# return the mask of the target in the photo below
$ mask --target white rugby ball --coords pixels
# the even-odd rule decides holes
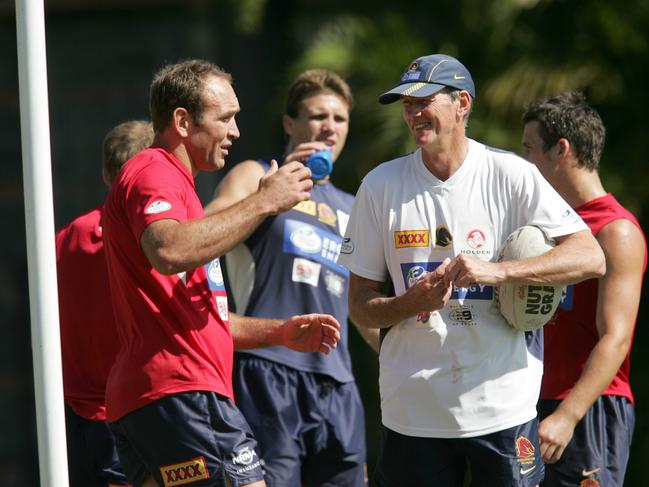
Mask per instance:
[[[520,331],[531,331],[542,327],[552,318],[560,303],[564,287],[560,285],[534,285],[515,283],[504,283],[495,287],[495,298],[500,311],[509,325]],[[546,238],[542,230],[534,226],[523,226],[512,233],[507,239],[500,250],[497,261],[519,260],[539,256],[554,247],[554,243]]]

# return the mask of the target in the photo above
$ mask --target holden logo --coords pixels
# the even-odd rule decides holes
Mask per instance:
[[[290,241],[298,248],[307,253],[318,253],[322,247],[322,241],[320,236],[312,229],[308,227],[301,227],[294,231],[290,236]]]
[[[484,232],[478,229],[474,229],[469,232],[466,237],[467,243],[474,249],[479,249],[484,246],[486,241],[486,237]]]

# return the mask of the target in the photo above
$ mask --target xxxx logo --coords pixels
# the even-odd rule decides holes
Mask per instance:
[[[183,485],[206,479],[210,477],[209,472],[207,469],[204,457],[201,456],[185,462],[166,466],[160,468],[164,485],[166,487]]]
[[[430,240],[430,234],[429,230],[408,230],[404,231],[395,231],[394,234],[395,248],[419,247],[428,247]]]

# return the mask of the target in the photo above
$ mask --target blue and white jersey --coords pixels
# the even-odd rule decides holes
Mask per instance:
[[[340,190],[328,182],[324,184],[315,184],[311,192],[311,199],[297,205],[289,211],[266,219],[246,241],[226,255],[226,266],[231,290],[238,313],[250,316],[285,319],[297,314],[326,313],[333,315],[341,324],[341,338],[336,349],[329,355],[318,353],[298,353],[283,347],[250,349],[240,352],[266,358],[303,371],[325,374],[341,382],[353,381],[347,339],[348,304],[347,300],[349,271],[337,261],[354,197]],[[259,161],[267,168],[267,161]]]
[[[470,139],[466,159],[457,171],[445,181],[439,180],[424,166],[420,150],[380,165],[366,176],[356,197],[339,262],[361,277],[380,282],[391,278],[397,295],[403,294],[422,274],[434,270],[444,259],[466,254],[488,261],[495,260],[500,247],[511,232],[524,225],[537,225],[550,238],[588,229],[582,220],[545,180],[533,165],[513,154],[493,150]],[[509,327],[494,305],[492,287],[478,284],[469,288],[454,289],[448,305],[441,310],[421,313],[396,324],[385,335],[380,352],[380,388],[383,425],[407,436],[449,438],[485,435],[524,423],[534,418],[542,371],[541,357],[533,350],[539,341]]]

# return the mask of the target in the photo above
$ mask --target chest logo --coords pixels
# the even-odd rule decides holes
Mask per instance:
[[[435,237],[435,248],[447,248],[451,246],[453,238],[450,232],[446,226],[442,225],[436,228]]]
[[[394,231],[394,242],[396,248],[423,247],[428,247],[430,243],[430,234],[429,230],[406,230],[402,231]]]
[[[473,229],[467,234],[466,239],[468,245],[474,249],[479,250],[485,245],[486,241],[486,235],[482,230],[478,229]]]
[[[303,201],[294,206],[292,209],[298,211],[314,216],[316,215],[316,202],[309,200]]]
[[[193,459],[189,461],[162,467],[160,469],[165,487],[168,487],[187,484],[210,478],[209,472],[207,469],[205,460],[202,456]]]
[[[336,226],[337,218],[336,214],[328,204],[322,202],[317,204],[318,214],[318,220],[326,224],[334,227]]]

